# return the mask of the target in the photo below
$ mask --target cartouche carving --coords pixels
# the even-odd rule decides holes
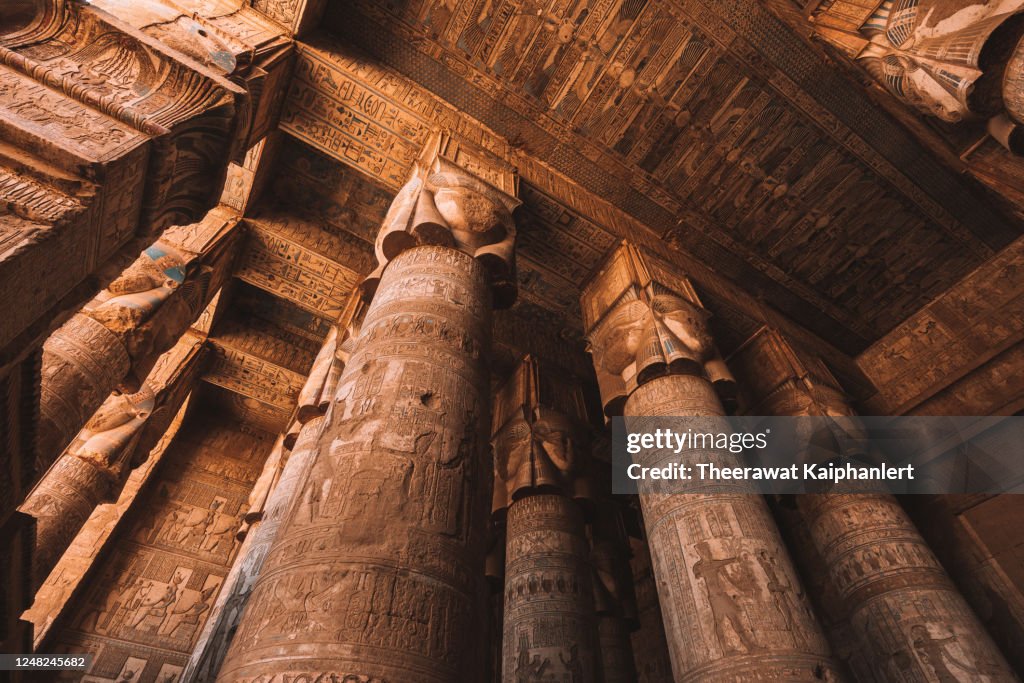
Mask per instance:
[[[413,168],[411,177],[392,202],[375,244],[378,267],[362,284],[367,297],[371,297],[387,264],[405,250],[418,245],[436,245],[454,248],[478,259],[486,268],[497,308],[507,308],[514,302],[516,291],[514,249],[516,230],[512,212],[521,202],[515,198],[516,186],[515,175],[503,161],[488,158],[483,162],[493,166],[499,177],[483,179],[473,173],[482,170],[466,163],[467,149],[445,132],[433,133]]]

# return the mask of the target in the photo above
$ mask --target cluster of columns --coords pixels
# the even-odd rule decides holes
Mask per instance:
[[[723,488],[718,493],[666,494],[641,492],[640,500],[675,681],[770,680],[774,679],[821,680],[841,674],[811,610],[764,498],[739,488]],[[718,391],[732,384],[707,328],[707,316],[691,285],[664,265],[628,244],[621,246],[582,294],[583,310],[606,413],[630,416],[701,416],[711,424],[725,413]],[[701,455],[723,465],[737,464],[728,452]],[[642,465],[659,466],[645,460]]]
[[[498,393],[490,421],[486,362],[491,309],[497,297],[508,300],[515,180],[494,184],[456,162],[442,133],[427,148],[389,212],[376,246],[380,267],[367,281],[368,312],[344,369],[339,369],[303,476],[281,489],[280,523],[267,549],[217,679],[225,683],[300,675],[369,681],[484,681],[486,650],[480,640],[491,617],[483,579],[487,540],[483,494],[487,489],[486,426],[490,423],[494,460],[492,517],[503,534],[502,645],[496,680],[639,681],[670,677],[675,681],[847,680],[850,669],[830,653],[833,629],[822,627],[800,579],[765,498],[742,488],[679,495],[641,494],[654,592],[644,582],[642,557],[629,572],[630,549],[618,505],[594,497],[588,479],[588,428],[579,389],[527,356]],[[955,641],[974,653],[960,664],[999,681],[1014,677],[920,540],[893,499],[823,496],[800,503],[814,550],[831,572],[860,649],[886,674],[913,672],[921,680],[947,680]],[[656,258],[624,243],[583,293],[582,305],[606,414],[703,416],[712,422],[723,417],[736,386],[707,329],[707,315],[690,283]],[[864,528],[876,535],[876,557],[899,557],[907,572],[844,584],[851,553],[861,552]],[[643,624],[643,662],[636,662],[630,634]],[[957,625],[954,639],[937,631],[940,620]],[[736,456],[715,452],[709,455],[725,466]]]
[[[174,347],[161,357],[135,393],[111,393],[25,500],[20,509],[36,519],[36,536],[32,567],[33,590],[38,590],[94,510],[100,504],[116,500],[132,468],[143,461],[167,428],[191,391],[197,378],[204,349],[200,340],[185,336]]]
[[[304,674],[314,679],[438,682],[482,680],[486,650],[472,637],[487,631],[485,580],[487,448],[490,421],[488,356],[492,305],[508,301],[515,230],[511,212],[518,204],[514,172],[499,162],[442,134],[434,136],[387,215],[376,246],[380,268],[366,281],[371,300],[325,420],[315,456],[269,551],[217,680],[242,681]],[[486,182],[466,167],[489,169]]]
[[[742,488],[669,495],[644,491],[639,498],[648,545],[630,547],[623,506],[595,493],[593,445],[580,385],[527,356],[491,402],[488,360],[492,309],[513,299],[516,178],[511,168],[486,153],[436,132],[391,207],[376,244],[379,267],[364,284],[365,315],[354,298],[314,363],[289,432],[281,435],[250,500],[240,552],[183,677],[184,681],[335,680],[431,683],[485,680],[490,612],[484,568],[489,545],[487,495],[493,474],[491,520],[504,534],[500,680],[577,682],[803,680],[886,680],[945,681],[974,675],[1007,682],[1015,677],[894,499],[881,494],[804,496],[796,504],[805,533],[787,550],[765,498]],[[582,293],[582,308],[606,416],[697,416],[718,425],[736,386],[708,331],[707,314],[690,283],[658,259],[624,242]],[[744,385],[770,415],[853,415],[835,384],[814,384],[791,360],[799,355],[777,332],[749,342],[732,361],[762,378]],[[145,255],[136,278],[153,286],[104,296],[81,314],[116,336],[110,322],[129,320],[117,341],[127,360],[115,383],[162,343],[136,341],[155,313],[95,315],[111,301],[167,302],[191,275],[186,262]],[[145,392],[111,397],[109,434],[96,423],[62,457],[68,468],[90,466],[79,495],[99,497],[92,437],[107,448],[105,463],[119,464],[159,395]],[[833,657],[828,640],[851,636],[867,668]],[[793,562],[827,571],[830,594],[802,585]],[[720,465],[734,464],[734,454],[702,451]],[[787,367],[793,372],[765,385],[765,374]],[[811,603],[836,615],[820,623]],[[179,323],[152,325],[170,336]]]
[[[300,393],[293,422],[287,431],[279,436],[250,495],[248,508],[238,535],[243,542],[180,680],[190,683],[212,683],[216,678],[268,553],[318,451],[318,444],[338,379],[348,360],[352,342],[355,338],[364,309],[361,300],[354,291],[336,324],[332,326],[323,345],[316,357],[309,376]]]
[[[170,423],[197,380],[203,348],[202,340],[185,334],[228,277],[238,230],[238,217],[218,207],[197,223],[169,228],[64,325],[49,336],[42,349],[38,431],[34,470],[28,478],[33,487],[18,509],[35,520],[35,538],[30,571],[32,590],[38,590],[98,504],[115,500],[133,466],[143,460]]]
[[[237,215],[216,208],[198,223],[170,228],[88,304],[48,338],[43,347],[39,429],[35,477],[40,478],[112,392],[135,394],[159,357],[171,348],[207,305],[229,273],[233,242],[239,233]]]

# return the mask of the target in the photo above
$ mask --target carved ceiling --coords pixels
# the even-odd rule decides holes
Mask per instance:
[[[374,268],[373,241],[390,204],[432,126],[441,125],[515,163],[520,173],[522,208],[517,212],[519,301],[495,317],[495,374],[500,376],[528,351],[586,378],[592,375],[582,336],[578,293],[620,241],[628,238],[673,258],[691,278],[713,318],[716,337],[727,355],[761,326],[766,303],[852,356],[913,315],[1022,230],[876,107],[783,24],[751,2],[707,3],[672,0],[500,0],[379,2],[358,0],[332,5],[318,35],[299,41],[293,79],[268,165],[265,197],[246,204],[246,244],[236,263],[228,313],[212,327],[205,395],[240,419],[273,431],[282,429],[314,354],[349,290]],[[860,376],[842,378],[852,387],[864,382]]]
[[[328,329],[329,321],[277,294],[235,279],[226,294],[229,298],[226,315],[215,321],[207,342],[208,357],[202,378],[205,384],[203,392],[204,405],[215,406],[229,416],[274,434],[286,429],[300,391]],[[243,261],[252,251],[251,246],[242,257]]]
[[[432,122],[452,126],[471,137],[488,127],[505,139],[522,176],[525,207],[520,221],[521,293],[527,300],[574,316],[577,289],[626,230],[610,225],[592,206],[604,200],[645,231],[725,275],[848,353],[856,353],[933,299],[1021,232],[1020,224],[995,209],[976,186],[954,173],[862,94],[858,85],[821,60],[793,31],[753,0],[726,2],[667,0],[467,0],[356,0],[330,6],[323,27],[333,34],[300,46],[297,73],[282,120],[283,129],[372,177],[390,192],[400,183],[425,130]],[[365,217],[383,211],[387,196],[336,163],[297,159],[314,179],[308,190],[356,234],[369,239]]]

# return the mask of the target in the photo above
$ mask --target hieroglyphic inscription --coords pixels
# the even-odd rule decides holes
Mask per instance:
[[[898,275],[931,262],[946,264],[940,275],[946,285],[988,253],[988,234],[978,221],[902,172],[880,152],[877,130],[870,145],[848,128],[851,118],[828,110],[838,96],[808,95],[809,55],[779,60],[772,38],[794,40],[752,1],[719,8],[717,4],[649,2],[617,17],[613,2],[587,7],[554,6],[521,16],[507,2],[477,13],[446,12],[439,6],[428,11],[431,21],[398,19],[398,9],[361,1],[353,12],[330,12],[336,29],[383,60],[552,165],[583,186],[605,196],[687,250],[717,260],[734,261],[770,286],[790,290],[786,307],[806,309],[809,302],[836,320],[868,339],[893,325],[943,287],[937,284],[905,281]],[[864,264],[842,248],[846,238],[862,238],[864,223],[872,224],[871,237],[889,245],[888,257]],[[967,191],[922,154],[922,171],[960,197]],[[1005,221],[994,216],[1004,242],[1014,231]],[[925,254],[904,249],[909,242],[933,244]],[[549,53],[544,46],[554,33],[566,41]],[[551,70],[525,66],[538,56]],[[879,213],[874,198],[893,208]],[[762,18],[756,29],[748,24],[753,14]],[[832,265],[820,268],[823,253]],[[500,28],[502,15],[512,28]],[[880,297],[890,302],[877,310]],[[870,108],[858,100],[859,112]]]
[[[641,499],[674,674],[678,680],[727,681],[738,675],[749,681],[770,681],[786,674],[810,679],[827,670],[838,677],[838,670],[828,654],[829,650],[763,499],[755,494],[722,494],[706,495],[645,494]],[[639,387],[626,404],[627,415],[692,414],[722,409],[706,381],[689,376],[671,376],[653,380]],[[747,656],[771,650],[771,662]]]
[[[807,679],[838,674],[826,641],[816,621],[763,498],[738,486],[710,494],[666,494],[642,491],[640,497],[675,680],[686,681],[771,680],[788,675]],[[726,414],[713,382],[716,374],[729,372],[718,359],[705,315],[688,280],[654,257],[625,244],[616,251],[584,293],[582,303],[606,412],[635,416],[675,415],[704,417],[714,432],[717,417]],[[643,461],[653,467],[683,455],[660,452]],[[728,452],[701,453],[720,464],[738,462]],[[664,322],[646,327],[647,333],[633,327],[650,316]],[[678,364],[692,364],[692,369],[679,375]],[[749,654],[772,652],[770,660]],[[649,374],[644,367],[659,368]]]
[[[796,495],[795,500],[800,519],[801,533],[795,534],[794,550],[804,568],[816,566],[828,574],[828,580],[815,582],[815,601],[829,618],[831,634],[853,641],[844,652],[857,675],[889,680],[916,671],[921,678],[956,679],[952,671],[993,674],[993,680],[1008,680],[1009,669],[988,636],[894,496],[864,490],[849,494]],[[775,331],[762,331],[741,350],[740,366],[757,379],[748,383],[756,408],[772,415],[844,415],[856,420],[854,412],[833,380],[823,376],[816,359]]]
[[[401,186],[432,127],[440,126],[453,130],[459,137],[505,157],[507,149],[500,139],[481,126],[458,114],[457,110],[418,86],[360,54],[335,43],[321,40],[299,45],[295,79],[281,118],[282,129],[395,189]]]
[[[291,301],[325,318],[334,319],[340,314],[345,296],[360,279],[372,269],[370,258],[370,246],[345,233],[331,233],[315,223],[295,217],[278,217],[272,220],[247,219],[248,239],[246,250],[236,271],[236,277]]]
[[[858,357],[857,362],[879,390],[875,406],[883,412],[901,413],[1018,341],[1024,332],[1024,240],[1018,240],[900,325]]]
[[[292,407],[304,382],[304,375],[280,366],[257,355],[214,339],[210,342],[212,353],[208,368],[203,377],[204,381],[223,387],[286,411]]]
[[[881,679],[903,676],[913,670],[924,679],[959,680],[961,676],[985,676],[994,681],[1013,680],[1012,670],[895,498],[889,495],[833,494],[798,496],[798,502],[816,548],[828,569],[830,582],[850,622],[850,632],[867,654],[859,664]]]
[[[102,162],[112,160],[145,143],[147,136],[113,118],[107,117],[36,82],[4,65],[0,65],[0,103],[2,110],[0,117],[9,125],[15,126],[42,141],[58,142],[61,147],[85,160]]]
[[[575,502],[563,495],[531,495],[513,503],[508,509],[502,663],[502,680],[511,683],[523,680],[544,680],[589,681],[598,676],[597,625],[594,610],[591,576],[587,563],[588,548],[583,528],[582,515]]]

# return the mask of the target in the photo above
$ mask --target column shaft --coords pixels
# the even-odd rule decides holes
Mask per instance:
[[[161,356],[143,383],[141,390],[133,394],[110,394],[25,500],[20,509],[38,519],[33,566],[34,589],[38,590],[98,505],[117,499],[132,469],[146,459],[159,438],[170,425],[196,380],[203,352],[200,339],[185,335],[171,350]]]
[[[596,620],[588,560],[589,551],[581,512],[576,502],[558,494],[529,495],[512,503],[508,510],[506,556],[502,680],[508,683],[537,680],[553,680],[585,683],[599,680]]]
[[[833,615],[833,632],[847,640],[851,668],[858,677],[900,681],[1016,680],[1009,667],[896,498],[889,494],[866,490],[862,492],[796,495],[795,500],[802,529],[792,539],[802,564],[826,573],[825,581],[810,584],[821,591],[814,596],[824,613]],[[842,416],[855,421],[855,413],[832,374],[821,360],[796,348],[778,331],[765,327],[743,345],[734,362],[750,378],[745,383],[758,410],[771,416]]]
[[[829,650],[801,590],[778,531],[762,496],[742,493],[707,494],[641,494],[641,502],[676,681],[759,681],[789,677],[804,680],[820,679],[826,671],[833,671]],[[624,410],[626,416],[720,416],[724,412],[710,382],[697,376],[673,375],[656,378],[638,387],[628,398]],[[716,458],[720,465],[730,465],[721,458]]]
[[[763,497],[742,486],[720,486],[712,493],[661,494],[641,489],[640,499],[676,683],[791,679],[812,680],[838,675],[827,644],[810,610]],[[581,301],[606,415],[700,417],[702,423],[696,431],[720,432],[729,426],[721,419],[725,414],[719,395],[732,398],[735,384],[716,347],[708,325],[708,315],[691,283],[669,264],[625,242],[582,292]],[[725,466],[739,464],[727,450],[651,453],[640,465],[655,466],[691,459]]]
[[[228,273],[229,258],[238,219],[225,210],[215,208],[200,223],[171,227],[75,316],[49,337],[43,347],[39,426],[35,478],[41,477],[113,390],[137,391],[159,356],[174,346],[212,297]]]
[[[42,476],[49,466],[131,369],[131,359],[121,339],[101,323],[86,315],[78,314],[53,334],[43,346],[42,377],[40,391],[39,443],[37,448],[36,477]]]
[[[614,500],[597,500],[591,509],[590,538],[590,562],[594,578],[594,603],[598,621],[598,633],[600,645],[600,662],[604,683],[637,683],[637,675],[630,635],[638,626],[636,599],[632,575],[629,563],[630,551],[624,512]],[[611,490],[610,475],[600,479],[599,489],[607,492]]]
[[[314,418],[302,426],[295,444],[282,469],[277,483],[267,497],[262,518],[251,526],[197,643],[181,679],[182,683],[211,683],[217,676],[239,624],[254,586],[281,525],[309,471],[309,467],[317,451],[318,441],[324,418],[320,416]]]
[[[632,649],[636,665],[638,683],[658,683],[671,680],[672,670],[664,624],[647,544],[634,543],[634,557],[631,563],[637,602],[637,615],[640,627],[631,636]]]
[[[485,360],[490,341],[490,296],[483,266],[470,256],[447,247],[425,246],[405,250],[386,265],[350,360],[339,382],[337,400],[320,441],[321,449],[265,563],[218,680],[239,681],[282,673],[416,683],[476,681],[483,675],[486,594],[484,580],[486,486],[481,486],[488,421],[488,378]]]
[[[41,586],[97,506],[109,498],[112,483],[109,477],[92,464],[71,454],[63,454],[19,509],[36,518],[36,533],[32,564],[32,585],[35,592]]]
[[[628,623],[622,618],[611,616],[601,616],[598,620],[598,626],[600,661],[604,683],[637,683],[637,675],[631,641],[631,629]]]
[[[917,680],[935,682],[967,680],[1011,681],[1018,680],[896,499],[889,494],[810,494],[797,497],[798,506],[844,611],[850,616],[850,631],[865,653],[862,661],[878,680]]]

